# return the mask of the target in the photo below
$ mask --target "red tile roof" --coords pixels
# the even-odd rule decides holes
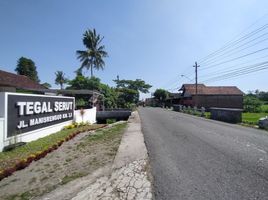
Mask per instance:
[[[45,89],[45,87],[27,77],[28,76],[20,75],[19,75],[12,73],[0,70],[0,86],[5,86],[18,88],[23,89]]]
[[[198,89],[198,94],[207,95],[243,95],[244,93],[239,89],[235,86],[206,86],[203,84],[198,84],[197,91]],[[188,94],[193,95],[195,94],[195,84],[184,84],[180,90],[183,90],[183,92]]]

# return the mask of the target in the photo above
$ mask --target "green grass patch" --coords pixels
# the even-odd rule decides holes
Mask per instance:
[[[29,192],[25,192],[21,194],[16,194],[8,197],[6,200],[27,200],[31,199],[31,193]]]
[[[248,124],[252,124],[257,125],[260,118],[264,117],[268,115],[267,113],[242,113],[242,122]]]
[[[97,142],[104,142],[113,140],[116,136],[123,133],[127,125],[127,123],[120,123],[122,124],[117,124],[112,126],[111,128],[101,129],[96,131],[95,134],[90,135],[85,138],[84,142],[80,143],[77,147],[78,149],[83,147],[87,145],[90,145],[90,143]]]
[[[88,174],[80,173],[76,173],[74,174],[69,176],[65,176],[62,180],[61,183],[62,185],[67,184],[67,183],[76,179],[84,176]]]
[[[205,112],[205,118],[210,119],[211,117],[211,113],[209,112]]]
[[[63,130],[40,139],[30,142],[23,146],[18,147],[10,151],[6,152],[0,152],[0,170],[3,170],[9,167],[13,167],[16,162],[23,159],[27,159],[30,155],[33,155],[37,153],[37,152],[41,152],[48,149],[50,147],[51,147],[58,142],[65,139],[67,137],[77,131],[81,131],[99,129],[97,128],[103,127],[103,125],[95,124],[96,125],[91,125],[69,129]]]

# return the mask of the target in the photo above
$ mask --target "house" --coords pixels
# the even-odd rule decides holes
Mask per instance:
[[[180,102],[182,98],[181,93],[169,93],[167,99],[165,101],[165,107],[172,107],[172,105],[176,104],[174,105],[180,104]]]
[[[0,71],[0,93],[1,91],[12,92],[16,92],[18,88],[19,89],[26,90],[30,89],[31,90],[46,89],[45,87],[38,83],[23,75],[19,75],[1,70]]]
[[[187,106],[191,106],[204,107],[207,109],[211,107],[228,108],[237,108],[242,109],[243,107],[243,92],[235,86],[207,86],[203,84],[198,84],[197,87],[197,96],[196,93],[196,85],[194,84],[183,84],[179,91],[182,91],[182,99],[180,100],[180,104]]]
[[[56,96],[71,96],[76,98],[76,104],[77,108],[88,108],[97,107],[97,110],[101,110],[104,109],[103,101],[99,97],[103,96],[98,91],[86,90],[66,90],[52,89],[48,89],[42,85],[32,80],[26,76],[22,75],[19,75],[1,70],[0,71],[0,92],[28,92],[36,94],[40,94]],[[78,102],[79,100],[83,99],[85,101],[81,102]],[[78,104],[81,103],[81,105]]]

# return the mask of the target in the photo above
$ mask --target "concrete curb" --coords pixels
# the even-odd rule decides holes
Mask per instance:
[[[144,141],[143,135],[141,131],[141,125],[139,115],[137,111],[134,111],[128,121],[128,126],[123,136],[111,170],[112,170],[111,176],[104,176],[98,179],[92,184],[77,194],[72,200],[94,200],[103,199],[118,200],[150,200],[153,198],[151,184],[149,180],[149,175],[147,170],[148,166],[148,159],[147,150]]]
[[[128,126],[123,136],[117,153],[114,161],[113,168],[116,169],[120,168],[137,160],[143,160],[141,159],[147,160],[148,158],[147,150],[144,142],[144,138],[141,129],[141,123],[139,115],[137,111],[136,111],[134,112],[133,112],[128,121]]]

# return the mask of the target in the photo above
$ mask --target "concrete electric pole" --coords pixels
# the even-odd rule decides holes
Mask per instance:
[[[197,62],[194,63],[196,64],[192,67],[195,67],[195,106],[198,107],[198,77],[197,68],[201,66],[199,66],[198,67]]]

